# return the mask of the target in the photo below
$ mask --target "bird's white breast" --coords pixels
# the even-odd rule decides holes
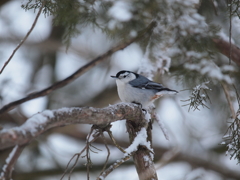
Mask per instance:
[[[125,102],[129,102],[127,101],[126,86],[127,84],[123,82],[122,81],[117,79],[116,81],[117,85],[118,94],[120,99],[121,99],[121,101]]]

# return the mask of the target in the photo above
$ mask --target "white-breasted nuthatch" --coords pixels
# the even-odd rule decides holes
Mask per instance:
[[[175,94],[179,92],[165,87],[161,84],[154,82],[143,76],[139,74],[130,71],[122,70],[115,75],[117,76],[111,76],[111,77],[116,79],[117,88],[119,97],[120,97],[121,101],[131,103],[141,104],[141,105],[143,109],[147,109],[151,106],[152,106],[153,102],[160,97],[165,94]]]

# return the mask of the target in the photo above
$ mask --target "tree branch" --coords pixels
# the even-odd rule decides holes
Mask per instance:
[[[125,156],[120,160],[118,160],[112,165],[108,168],[98,177],[97,176],[97,180],[102,180],[106,178],[106,176],[107,176],[114,170],[122,164],[130,159],[132,155],[131,156],[130,154]]]
[[[240,48],[233,44],[231,44],[228,42],[221,39],[213,39],[214,44],[215,42],[216,47],[220,52],[221,53],[226,56],[232,60],[239,66],[240,66]],[[231,54],[230,52],[231,50]]]
[[[81,75],[93,67],[101,62],[105,59],[110,56],[117,51],[125,48],[134,42],[139,40],[143,36],[147,33],[152,31],[155,26],[156,26],[156,22],[154,21],[152,21],[148,26],[148,27],[138,33],[138,35],[134,38],[119,44],[108,51],[102,55],[94,59],[90,62],[78,69],[78,70],[68,77],[61,81],[59,81],[48,87],[40,91],[32,93],[23,98],[16,101],[10,103],[4,106],[0,109],[0,114],[1,114],[10,110],[23,103],[36,98],[44,96],[50,93],[55,90],[60,88],[70,83],[76,79]]]
[[[26,145],[20,146],[16,145],[12,150],[7,159],[6,158],[6,163],[3,168],[3,172],[1,173],[0,178],[2,180],[7,180],[12,179],[12,172],[14,168],[14,166],[20,155],[25,146]]]
[[[17,51],[22,45],[26,40],[33,30],[37,22],[40,15],[45,4],[45,2],[44,0],[39,10],[33,23],[30,29],[27,33],[23,39],[13,51],[11,55],[8,59],[4,64],[1,70],[0,71],[0,75],[13,57],[14,55]]]
[[[88,124],[103,125],[120,120],[129,119],[133,121],[142,120],[143,116],[142,112],[137,105],[125,103],[121,103],[104,108],[94,108],[90,107],[78,108],[64,108],[56,110],[46,110],[33,116],[29,119],[22,125],[20,127],[16,127],[9,129],[4,129],[0,131],[0,149],[5,149],[17,145],[22,145],[27,143],[46,131],[51,128],[56,127],[63,126],[71,124]]]

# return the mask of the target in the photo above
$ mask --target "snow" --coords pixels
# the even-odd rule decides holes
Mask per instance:
[[[5,173],[7,166],[6,164],[5,164],[2,169],[2,171],[0,175],[1,180],[5,175]]]
[[[197,1],[187,1],[171,0],[173,1],[168,1],[169,5],[170,6],[174,7],[176,4],[177,2],[180,7],[182,12],[182,15],[177,19],[173,19],[175,26],[180,28],[181,31],[179,32],[184,36],[185,36],[189,34],[204,34],[208,28],[208,27],[205,21],[205,18],[199,14],[198,14],[196,9],[191,7],[195,6]]]
[[[133,110],[135,107],[139,107],[139,105],[133,103],[121,102],[120,102],[116,105],[109,105],[108,107],[112,108],[114,110],[118,110],[118,106],[128,106],[132,108]]]
[[[146,48],[145,52],[141,59],[141,62],[138,64],[140,64],[138,72],[139,74],[143,74],[145,76],[149,79],[152,80],[153,78],[153,73],[155,68],[154,67],[152,63],[149,58],[150,50],[150,44],[148,44]]]
[[[166,48],[162,49],[164,50],[160,49],[160,47],[155,47],[160,50],[154,50],[155,56],[156,57],[157,57],[156,67],[160,70],[160,74],[164,74],[165,72],[169,72],[169,69],[171,65],[171,60],[169,52],[168,54],[168,49],[164,49]]]
[[[74,108],[62,107],[64,108],[61,108],[57,110],[55,110],[59,113],[71,113]]]
[[[111,30],[116,29],[114,28],[118,27],[118,21],[114,20],[110,20],[108,24],[108,28]]]
[[[209,81],[205,82],[202,82],[204,83],[200,84],[193,88],[195,92],[196,91],[200,91],[201,89],[212,90],[210,89],[209,88],[206,84],[208,84],[209,82]]]
[[[53,111],[49,110],[44,110],[41,114],[44,116],[46,116],[50,118],[53,118],[54,116],[54,115]]]
[[[145,117],[145,121],[146,119],[148,123],[151,119],[151,116],[149,112],[147,111],[146,110]]]
[[[219,35],[221,39],[227,42],[229,42],[229,37],[222,29],[217,33],[218,37]],[[235,44],[235,42],[232,38],[231,40],[231,43],[234,44]]]
[[[132,5],[128,2],[124,1],[118,1],[114,2],[113,6],[109,9],[108,14],[110,16],[117,20],[122,22],[129,21],[132,17],[131,9]]]
[[[133,30],[131,30],[130,33],[130,37],[136,37],[137,35],[137,31]]]
[[[236,70],[234,66],[230,65],[225,65],[221,66],[221,71],[224,72],[235,72]]]
[[[138,73],[143,74],[151,80],[153,76],[153,72],[160,72],[160,74],[168,73],[172,62],[172,57],[178,55],[176,54],[182,53],[181,47],[176,46],[178,37],[175,35],[179,33],[175,31],[180,29],[180,34],[184,36],[197,34],[201,36],[205,36],[205,34],[209,34],[208,31],[209,31],[208,26],[205,21],[206,21],[204,17],[200,15],[194,7],[199,1],[189,1],[171,0],[166,2],[169,10],[168,14],[164,14],[159,13],[159,17],[156,17],[155,20],[157,23],[157,27],[153,31],[153,37],[158,37],[160,33],[162,37],[161,43],[155,43],[153,39],[148,45],[142,58],[140,67]],[[202,54],[191,51],[188,55],[199,57],[207,54],[202,52]],[[175,14],[175,10],[176,8],[180,11],[179,15],[174,16],[171,14]]]
[[[207,54],[205,53],[201,53],[193,51],[188,51],[187,53],[186,51],[186,56],[189,57],[194,57],[198,59],[205,57],[203,56],[207,56]]]
[[[199,72],[200,74],[205,75],[213,79],[215,79],[219,81],[223,81],[227,83],[227,84],[231,84],[233,83],[229,75],[225,73],[227,72],[226,71],[230,72],[234,71],[234,67],[233,67],[229,65],[223,65],[222,67],[218,67],[213,61],[205,59],[203,59],[199,62],[201,63],[185,63],[184,66],[185,68],[190,70]],[[189,53],[192,55],[193,55],[193,53]]]
[[[150,166],[148,165],[152,164],[152,161],[148,155],[143,156],[143,159],[145,163],[145,165],[144,163],[145,167]]]
[[[27,120],[27,122],[23,124],[20,128],[24,131],[25,130],[30,130],[31,134],[34,135],[37,131],[37,129],[36,129],[39,125],[40,124],[44,123],[45,121],[46,123],[47,118],[41,114],[37,114],[31,117],[31,118]]]
[[[99,177],[100,180],[104,180],[105,179],[102,175],[100,176]]]
[[[22,125],[19,127],[17,127],[13,128],[13,129],[21,131],[24,135],[26,135],[26,131],[30,131],[31,135],[34,136],[35,136],[38,131],[39,127],[41,129],[43,129],[43,126],[49,118],[54,118],[54,114],[53,111],[49,110],[46,110],[41,113],[36,114],[34,115],[30,118]]]
[[[141,145],[146,146],[149,150],[153,151],[151,147],[150,142],[147,142],[147,132],[145,128],[143,127],[138,133],[131,145],[126,149],[125,148],[126,154],[125,152],[124,156],[128,156],[130,154],[135,151],[137,151],[139,145]]]

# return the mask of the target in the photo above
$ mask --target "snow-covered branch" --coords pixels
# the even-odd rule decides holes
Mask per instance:
[[[16,145],[12,150],[7,159],[6,158],[6,162],[2,169],[2,171],[0,177],[1,180],[5,180],[12,179],[11,176],[12,178],[12,172],[14,168],[14,166],[17,160],[25,146],[26,145],[20,146]]]
[[[27,120],[24,124],[19,127],[15,127],[10,129],[4,129],[0,131],[0,149],[5,149],[17,145],[22,145],[27,143],[38,136],[46,131],[51,128],[73,124],[89,124],[102,125],[111,123],[116,121],[125,119],[134,121],[143,119],[144,117],[141,110],[137,105],[124,103],[120,103],[118,104],[109,106],[105,108],[94,108],[90,107],[76,108],[63,108],[56,110],[46,110],[40,113],[36,114]]]

